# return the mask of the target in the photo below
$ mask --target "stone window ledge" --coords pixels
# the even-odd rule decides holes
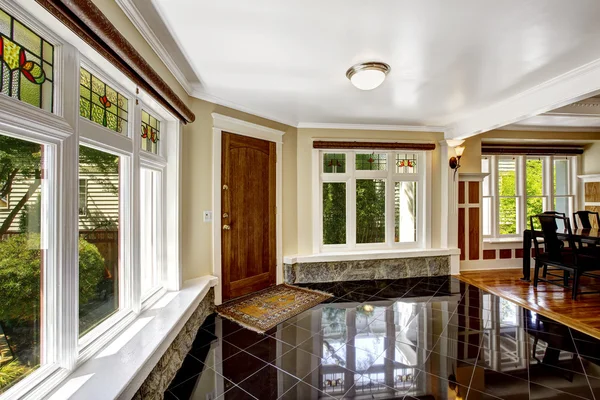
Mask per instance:
[[[284,256],[284,264],[308,263],[323,262],[346,261],[372,260],[385,259],[392,259],[411,258],[426,257],[445,256],[460,255],[460,249],[454,248],[448,249],[411,249],[377,250],[361,251],[341,252],[323,253],[307,255],[302,255]]]
[[[49,399],[71,399],[116,398],[132,398],[172,342],[212,287],[217,286],[218,278],[210,275],[184,282],[183,288],[177,292],[169,292],[141,314],[113,341],[93,357],[77,368],[51,395]]]

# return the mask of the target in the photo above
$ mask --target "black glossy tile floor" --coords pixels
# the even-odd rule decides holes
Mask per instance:
[[[600,399],[600,341],[594,339],[451,277],[434,277],[389,281],[326,283],[302,285],[334,294],[334,298],[279,325],[262,336],[218,316],[210,316],[199,331],[192,349],[165,395],[165,399],[261,399],[422,399]]]

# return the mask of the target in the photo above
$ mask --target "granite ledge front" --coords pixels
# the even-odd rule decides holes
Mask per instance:
[[[360,280],[387,279],[399,279],[404,278],[448,275],[450,271],[450,255],[435,256],[404,258],[357,260],[347,260],[337,261],[288,263],[284,264],[284,281],[291,284],[298,283],[330,282]]]

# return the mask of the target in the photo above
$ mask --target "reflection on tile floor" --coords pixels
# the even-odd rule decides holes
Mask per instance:
[[[279,325],[263,335],[254,333],[218,316],[209,317],[199,331],[192,349],[165,395],[165,399],[261,399],[416,399],[427,400],[454,399],[600,399],[600,341],[592,338],[451,277],[432,277],[400,280],[309,284],[301,285],[335,294],[333,298]]]

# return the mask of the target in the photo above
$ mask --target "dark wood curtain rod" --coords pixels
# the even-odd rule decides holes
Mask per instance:
[[[150,94],[160,103],[185,123],[195,121],[195,115],[146,61],[96,6],[91,0],[35,0],[89,45],[119,69],[139,87]]]
[[[577,146],[555,145],[550,146],[532,145],[520,145],[495,143],[493,144],[482,144],[481,151],[483,155],[533,155],[537,156],[560,155],[576,155],[583,154],[584,150],[583,147]]]
[[[313,141],[313,148],[318,149],[350,149],[373,150],[434,150],[437,146],[432,143],[406,143],[384,142],[360,142],[338,141]]]

